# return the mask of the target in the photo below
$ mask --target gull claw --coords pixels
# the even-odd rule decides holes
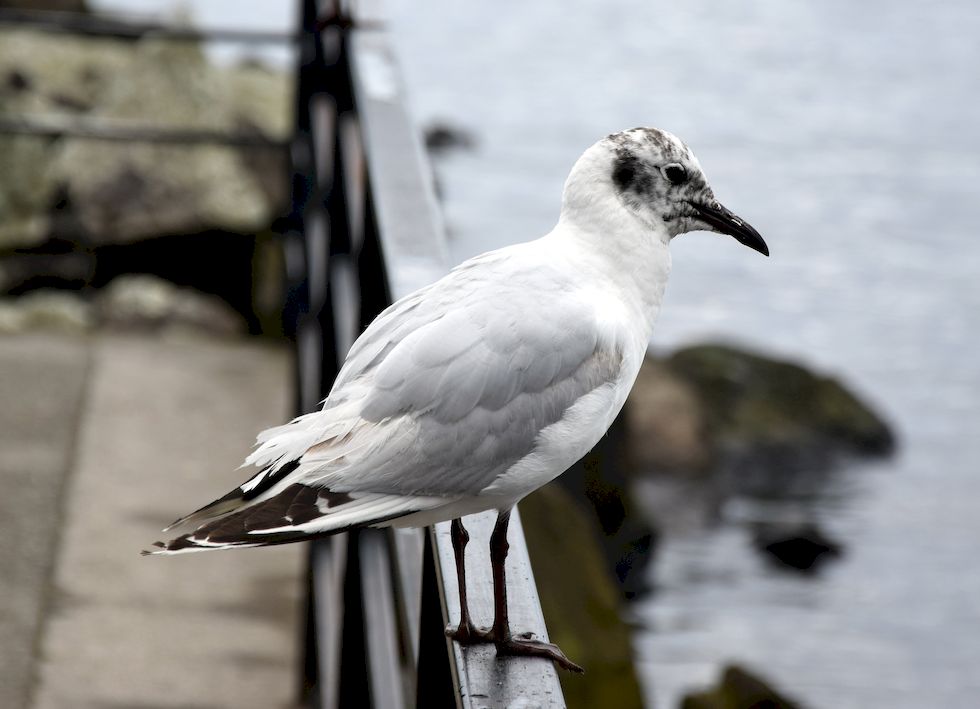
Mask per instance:
[[[569,659],[556,644],[531,639],[535,636],[533,632],[526,632],[513,636],[499,638],[492,629],[482,629],[468,622],[455,626],[447,626],[444,632],[447,636],[462,645],[470,645],[494,643],[498,656],[519,656],[540,657],[552,660],[563,669],[578,673],[584,673],[584,669]]]
[[[583,674],[585,669],[570,660],[557,645],[540,641],[512,637],[505,640],[495,642],[498,656],[529,656],[550,659],[563,669],[577,673]]]

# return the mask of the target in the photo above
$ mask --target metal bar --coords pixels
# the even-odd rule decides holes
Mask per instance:
[[[0,134],[25,135],[51,139],[67,137],[82,139],[121,142],[136,142],[170,144],[213,144],[271,150],[285,150],[291,143],[285,139],[274,139],[259,135],[247,135],[212,129],[185,129],[143,125],[130,122],[82,116],[38,115],[13,116],[7,115],[0,117]]]
[[[423,555],[420,616],[420,634],[418,656],[416,708],[421,709],[452,709],[464,706],[456,692],[457,681],[455,675],[456,664],[447,662],[450,643],[444,633],[446,612],[444,603],[445,599],[441,565],[435,562],[434,545],[427,537],[425,541]],[[434,533],[430,530],[426,537]]]
[[[137,40],[149,37],[178,41],[200,42],[205,41],[236,43],[293,44],[299,40],[300,35],[289,33],[247,30],[228,28],[198,29],[178,27],[120,15],[96,15],[65,11],[24,10],[3,7],[0,11],[0,25],[14,25],[48,32],[73,34],[127,40]]]
[[[369,30],[354,29],[351,33],[350,59],[355,102],[360,119],[368,176],[382,254],[387,267],[387,280],[392,297],[396,299],[436,280],[449,270],[450,262],[444,229],[437,207],[431,176],[419,136],[407,113],[407,99],[397,71],[392,47],[383,33]]]
[[[347,564],[347,535],[339,535],[328,539],[322,539],[311,545],[310,565],[313,588],[335,600],[333,603],[318,603],[315,607],[315,619],[312,625],[315,632],[315,640],[318,646],[316,671],[317,679],[318,707],[338,707],[338,690],[340,686],[340,663],[337,659],[341,653],[341,630],[344,626],[345,609],[343,604],[345,571]]]
[[[420,634],[420,615],[422,592],[422,571],[425,548],[428,543],[426,535],[422,529],[403,528],[390,530],[393,554],[393,564],[397,590],[396,597],[400,631],[399,635],[402,645],[402,653],[406,660],[406,687],[409,696],[414,696],[416,683],[415,677],[417,672]]]
[[[313,97],[319,93],[324,64],[321,46],[315,32],[317,9],[314,0],[297,0],[302,39],[297,58],[297,84],[295,110],[295,130],[289,150],[292,170],[292,196],[290,213],[284,219],[284,244],[287,260],[291,314],[295,322],[284,316],[287,327],[296,331],[296,414],[302,414],[314,409],[323,392],[322,371],[324,344],[317,310],[311,306],[310,279],[312,266],[308,209],[320,192],[318,177],[323,171],[317,160],[313,134]],[[336,709],[339,705],[344,605],[343,582],[347,557],[347,537],[342,535],[334,538],[316,540],[310,545],[309,566],[310,587],[307,602],[301,699],[310,706],[322,709]]]
[[[386,535],[376,530],[364,530],[351,537],[351,554],[358,554],[358,564],[348,566],[347,607],[359,609],[359,613],[347,613],[345,619],[344,668],[341,679],[340,702],[346,706],[404,707],[406,698],[403,681],[389,546]],[[357,327],[357,311],[362,310],[365,294],[352,258],[355,247],[355,232],[363,233],[362,225],[354,224],[355,214],[363,220],[364,212],[354,209],[365,186],[364,179],[357,179],[360,168],[358,136],[354,126],[355,114],[351,96],[347,33],[343,27],[325,26],[320,36],[325,45],[321,51],[327,59],[324,87],[331,97],[336,113],[329,186],[324,198],[330,226],[330,273],[333,297],[333,324],[339,364],[361,328]],[[328,184],[326,174],[321,182]],[[355,627],[360,635],[354,637]]]
[[[367,646],[365,634],[365,609],[361,579],[361,555],[359,551],[359,539],[364,530],[355,529],[345,535],[348,539],[347,560],[343,593],[344,610],[343,619],[343,637],[340,655],[340,666],[337,678],[338,687],[329,689],[337,692],[337,708],[342,709],[349,707],[363,707],[369,709],[373,706],[370,700],[370,675],[367,663]],[[317,588],[318,596],[326,591]]]
[[[381,529],[364,529],[359,535],[359,543],[362,599],[371,706],[395,709],[403,709],[406,699],[401,680],[392,569],[387,536]]]

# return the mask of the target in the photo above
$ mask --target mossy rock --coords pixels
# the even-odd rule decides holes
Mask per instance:
[[[719,345],[704,345],[680,350],[666,361],[667,367],[695,389],[704,406],[709,422],[723,441],[745,441],[764,444],[826,442],[856,454],[887,454],[894,448],[894,438],[889,428],[879,416],[835,379],[817,375],[794,363],[769,358],[745,350]]]
[[[886,422],[868,405],[836,379],[809,371],[800,365],[729,346],[709,344],[682,349],[664,359],[647,358],[626,408],[631,466],[634,471],[689,474],[705,474],[727,469],[772,471],[785,470],[830,470],[841,456],[883,456],[894,451],[895,438]]]
[[[522,521],[542,606],[551,640],[559,645],[568,657],[585,668],[585,676],[560,673],[566,703],[570,709],[601,707],[629,708],[642,706],[641,693],[633,662],[629,628],[620,615],[621,594],[612,578],[602,554],[599,541],[600,532],[592,515],[564,489],[553,483],[537,491],[521,502]]]
[[[681,709],[798,709],[798,704],[782,695],[758,677],[738,666],[730,666],[724,670],[720,685],[707,691],[687,695],[682,701]]]

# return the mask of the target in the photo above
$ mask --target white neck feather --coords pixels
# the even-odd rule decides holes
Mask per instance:
[[[564,252],[578,263],[581,269],[596,274],[610,291],[638,311],[647,323],[650,334],[659,311],[671,266],[669,246],[670,237],[665,228],[651,228],[625,209],[610,187],[598,184],[590,188],[570,191],[567,187],[558,226],[546,237],[558,241]]]

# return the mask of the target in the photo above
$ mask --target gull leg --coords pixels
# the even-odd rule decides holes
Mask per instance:
[[[462,644],[471,644],[483,642],[490,642],[487,632],[479,629],[473,624],[468,609],[465,568],[465,550],[470,538],[459,517],[451,522],[451,537],[453,545],[457,574],[460,608],[460,622],[456,627],[448,626],[445,631],[447,636]]]
[[[509,548],[507,533],[511,509],[500,512],[491,537],[490,546],[495,598],[495,616],[492,629],[484,636],[495,643],[498,655],[525,656],[543,657],[552,660],[564,669],[580,673],[585,672],[582,668],[568,659],[557,645],[531,639],[531,632],[517,637],[511,635],[508,616],[505,563]]]

